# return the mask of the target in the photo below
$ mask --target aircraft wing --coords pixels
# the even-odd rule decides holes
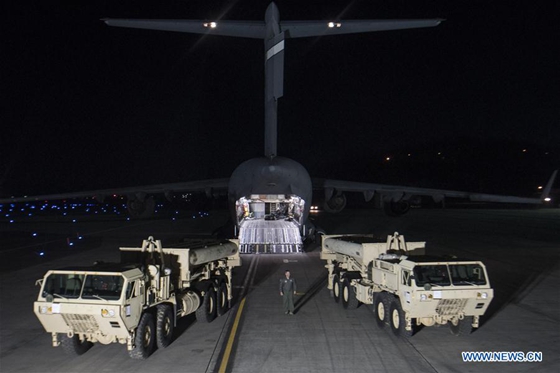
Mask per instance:
[[[558,169],[553,173],[539,198],[532,198],[478,193],[437,189],[423,188],[407,186],[357,182],[328,179],[312,179],[313,187],[317,189],[321,188],[325,190],[325,201],[334,201],[333,209],[345,207],[345,198],[342,202],[341,197],[343,192],[359,192],[363,193],[365,200],[370,201],[375,194],[381,194],[383,204],[390,204],[407,203],[412,197],[419,196],[427,196],[432,197],[435,202],[442,202],[446,197],[457,198],[461,198],[477,202],[519,203],[522,204],[541,204],[549,194],[557,174]],[[335,201],[338,197],[339,201]]]
[[[117,195],[125,195],[133,199],[143,200],[147,195],[158,194],[167,194],[171,192],[187,191],[190,192],[204,192],[210,197],[213,190],[227,190],[229,178],[222,179],[213,179],[185,182],[142,186],[121,188],[94,190],[88,191],[54,194],[31,196],[16,197],[8,198],[0,198],[0,204],[33,201],[58,200],[67,199],[92,197],[101,200],[106,196]]]

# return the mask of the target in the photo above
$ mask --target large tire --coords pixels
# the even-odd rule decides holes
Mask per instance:
[[[333,297],[335,302],[338,303],[340,302],[341,294],[341,284],[338,275],[334,275],[333,280]]]
[[[158,348],[164,348],[168,347],[171,343],[173,338],[174,324],[173,308],[169,305],[161,304],[157,306],[156,335],[156,342]]]
[[[357,300],[356,295],[351,285],[350,286],[350,281],[347,277],[343,281],[342,286],[342,290],[341,294],[342,304],[345,309],[355,309],[359,306],[359,301]]]
[[[386,307],[386,303],[385,298],[387,297],[386,293],[378,293],[375,297],[374,303],[374,307],[376,318],[377,324],[379,328],[383,328],[387,322],[389,315],[388,308]]]
[[[216,294],[213,286],[210,286],[203,296],[203,301],[199,308],[196,311],[196,317],[197,321],[208,323],[212,322],[216,317],[217,310],[216,309]]]
[[[219,287],[218,291],[217,300],[217,315],[220,316],[224,315],[228,310],[229,309],[228,290],[226,282],[222,282]]]
[[[150,356],[154,349],[156,336],[156,329],[155,329],[153,316],[149,313],[144,313],[141,318],[139,324],[137,328],[136,333],[134,340],[134,348],[131,350],[129,352],[130,357],[134,359],[145,359]]]
[[[83,354],[89,350],[93,345],[91,342],[87,341],[82,342],[77,334],[74,334],[72,338],[70,338],[65,334],[63,334],[60,339],[60,345],[65,353],[72,356],[78,356]]]
[[[414,334],[414,330],[408,331],[406,329],[406,325],[405,314],[403,310],[399,298],[394,298],[391,304],[389,319],[390,324],[392,330],[395,335],[400,336],[410,337]]]
[[[456,325],[449,321],[451,333],[457,336],[463,335],[467,335],[471,334],[472,330],[472,326],[473,318],[472,316],[467,316],[462,319],[463,320],[458,320]]]

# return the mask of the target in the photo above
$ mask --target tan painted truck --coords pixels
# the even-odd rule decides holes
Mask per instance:
[[[146,359],[156,347],[165,348],[172,342],[174,328],[178,319],[194,312],[198,321],[210,322],[218,315],[222,315],[228,310],[232,296],[232,269],[241,264],[236,240],[209,243],[200,241],[187,247],[173,248],[162,248],[161,242],[150,237],[139,247],[120,247],[121,263],[99,263],[91,267],[50,270],[38,283],[41,287],[37,300],[34,304],[34,311],[46,331],[52,335],[53,347],[61,346],[67,353],[81,355],[97,342],[104,344],[117,343],[126,344],[131,358]]]
[[[361,303],[374,305],[373,309],[379,326],[382,327],[388,323],[396,335],[412,336],[418,327],[449,323],[451,331],[455,335],[468,334],[479,325],[479,319],[486,311],[493,297],[493,290],[490,285],[485,266],[482,262],[424,255],[425,242],[406,242],[403,236],[396,232],[384,241],[377,240],[370,236],[346,235],[340,236],[323,236],[321,258],[327,261],[328,277],[328,288],[333,290],[334,301],[341,302],[345,309],[355,309]]]

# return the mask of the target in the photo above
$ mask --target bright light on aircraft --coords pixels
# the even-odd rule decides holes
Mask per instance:
[[[217,27],[217,23],[215,22],[211,22],[207,23],[204,23],[203,26],[207,28],[215,28]]]
[[[541,190],[543,189],[543,186],[537,186],[539,187],[536,189]]]
[[[329,22],[328,25],[329,28],[339,28],[341,27],[341,23]]]
[[[547,197],[543,200],[546,202],[550,202],[551,200],[551,198],[549,197]]]

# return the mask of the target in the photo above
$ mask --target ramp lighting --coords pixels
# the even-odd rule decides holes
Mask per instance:
[[[542,190],[543,188],[543,186],[538,186],[537,188],[538,190]]]
[[[547,197],[543,200],[546,202],[550,202],[551,200],[551,198],[549,197]]]
[[[212,28],[212,29],[217,27],[217,23],[215,22],[207,22],[202,25],[206,28]]]

